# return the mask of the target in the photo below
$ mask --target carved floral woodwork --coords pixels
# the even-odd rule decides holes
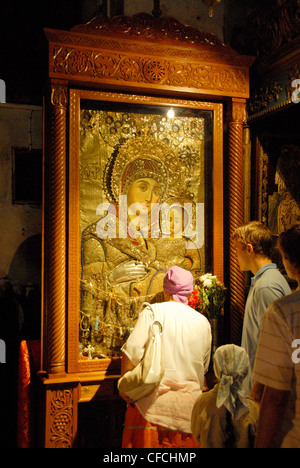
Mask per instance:
[[[220,46],[224,45],[215,35],[206,32],[202,32],[197,29],[187,25],[184,25],[174,18],[169,16],[152,15],[145,13],[139,13],[131,17],[125,16],[119,16],[112,18],[99,16],[92,19],[86,24],[74,26],[71,31],[85,33],[102,34],[112,36],[116,35],[125,37],[130,36],[140,39],[140,38],[158,42],[163,41],[164,43],[171,42],[180,42],[203,45]]]
[[[159,87],[167,93],[174,92],[199,93],[203,94],[245,97],[249,95],[249,68],[252,58],[240,56],[230,48],[224,45],[212,34],[201,33],[193,28],[184,26],[172,18],[154,18],[149,15],[141,14],[130,18],[119,17],[113,20],[106,18],[96,18],[86,25],[80,25],[67,32],[47,29],[46,34],[50,45],[49,56],[49,74],[51,78],[66,79],[72,83],[81,82],[83,78],[95,86],[108,85],[134,89],[132,87],[155,91]]]
[[[276,112],[293,105],[293,94],[297,87],[293,81],[299,79],[300,15],[300,4],[298,0],[286,0],[281,4],[266,8],[259,8],[249,17],[246,34],[250,42],[256,47],[257,58],[252,69],[252,77],[251,96],[249,104],[249,122]]]
[[[44,448],[71,448],[74,444],[74,437],[76,436],[76,432],[78,389],[74,384],[66,384],[66,382],[52,386],[46,386],[47,390],[46,390],[44,423],[46,430],[46,434]]]
[[[252,68],[252,89],[249,110],[248,122],[250,126],[253,143],[256,172],[253,183],[256,188],[253,192],[255,203],[255,216],[271,228],[273,235],[278,235],[277,213],[282,195],[281,191],[275,180],[274,174],[281,150],[284,145],[292,143],[298,145],[296,125],[298,117],[298,85],[300,65],[299,57],[300,45],[300,0],[286,0],[268,8],[260,8],[250,17],[247,31],[248,37],[252,38],[258,54],[257,59]]]
[[[287,0],[280,6],[276,5],[276,4],[262,8],[258,11],[251,15],[248,21],[248,30],[251,35],[253,45],[254,45],[258,54],[262,55],[279,48],[296,37],[300,34],[300,4],[298,0]]]
[[[176,89],[180,87],[185,89],[206,91],[214,94],[221,92],[225,94],[232,91],[239,95],[247,94],[247,76],[244,70],[227,68],[217,65],[182,64],[179,60],[167,60],[160,58],[154,60],[147,58],[137,60],[135,57],[108,52],[99,54],[92,52],[88,54],[84,52],[65,47],[61,47],[53,51],[53,70],[55,75],[62,77],[63,74],[73,76],[87,76],[99,81],[109,78],[119,84],[123,83],[127,85],[134,83],[140,86],[144,84],[166,86],[170,89]]]
[[[251,96],[251,99],[249,104],[249,108],[251,112],[258,112],[260,111],[272,103],[277,103],[279,99],[279,95],[283,88],[278,81],[274,81],[270,86],[266,86],[262,88],[258,91],[254,91]]]
[[[50,415],[50,448],[69,448],[72,446],[73,434],[73,389],[68,389],[66,390],[55,390],[51,392]]]

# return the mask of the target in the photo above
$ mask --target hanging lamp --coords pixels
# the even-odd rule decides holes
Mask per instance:
[[[209,16],[212,17],[213,17],[213,7],[219,3],[220,3],[221,0],[202,0],[204,4],[205,3],[209,8]]]

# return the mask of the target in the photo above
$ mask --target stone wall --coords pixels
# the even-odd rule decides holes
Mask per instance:
[[[0,278],[8,277],[15,283],[22,283],[27,282],[34,283],[38,281],[40,273],[35,270],[40,262],[40,251],[35,249],[39,244],[39,238],[41,233],[42,219],[41,204],[14,203],[13,196],[13,160],[14,148],[21,148],[35,150],[42,150],[42,108],[38,106],[8,104],[0,104],[0,218],[1,222],[0,247]]]

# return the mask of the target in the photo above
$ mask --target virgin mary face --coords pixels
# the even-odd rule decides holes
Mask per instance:
[[[130,186],[128,190],[127,197],[127,205],[128,209],[132,204],[139,203],[147,208],[147,212],[150,213],[151,209],[151,204],[158,203],[161,195],[162,190],[160,185],[155,179],[151,178],[141,178],[135,180]]]

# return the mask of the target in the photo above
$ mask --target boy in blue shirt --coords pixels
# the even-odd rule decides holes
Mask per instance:
[[[277,299],[291,293],[290,287],[285,279],[271,259],[273,243],[272,239],[272,235],[268,228],[259,222],[253,221],[236,229],[232,237],[233,243],[241,271],[251,271],[254,276],[251,279],[251,285],[246,303],[243,326],[241,346],[245,349],[248,354],[250,363],[248,376],[245,378],[243,387],[247,394],[250,394],[253,384],[252,375],[259,336],[263,317],[268,305]]]

